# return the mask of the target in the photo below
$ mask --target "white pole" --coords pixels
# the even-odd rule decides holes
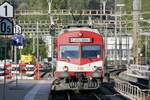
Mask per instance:
[[[126,44],[127,42],[127,63],[129,66],[130,62],[130,43],[129,45],[130,41],[130,37],[127,32],[127,23],[126,25],[126,30],[127,40]]]
[[[37,34],[37,59],[36,63],[38,63],[39,59],[39,38],[38,25],[38,20],[37,22],[36,32]]]
[[[140,10],[141,8],[140,7],[141,3],[140,5],[140,0],[133,0],[133,50],[134,64],[138,64],[138,60],[139,56],[138,55],[139,51],[138,53],[139,47],[138,48],[139,39],[139,23],[138,25],[140,14]]]
[[[120,34],[119,37],[119,65],[123,64],[122,63],[122,34],[121,30],[122,32],[121,27],[122,29],[121,22],[121,6],[119,7],[120,9],[120,18],[119,22],[120,26],[119,24],[120,29],[119,27]]]
[[[116,4],[115,6],[115,29],[114,33],[115,37],[115,43],[114,56],[114,65],[117,69],[117,54],[118,56],[117,52],[118,48],[117,47],[117,19],[116,8]],[[115,2],[116,2],[116,1],[115,0]]]
[[[51,5],[53,0],[47,0],[49,8],[48,13],[51,14]]]
[[[33,40],[32,39],[33,43],[33,45],[32,48],[33,46],[32,51],[33,55],[35,52],[35,33],[34,31],[32,36]]]
[[[53,45],[55,36],[54,34],[54,38],[51,34],[51,52],[52,64],[52,68],[54,71],[54,65],[53,61],[54,63],[54,57],[53,59],[54,55],[54,43]],[[51,8],[52,0],[47,0],[49,7],[49,13],[48,11],[50,18],[50,25],[54,25],[53,16],[51,14]],[[54,76],[54,72],[52,71],[53,76]]]
[[[105,12],[106,8],[106,1],[103,1],[103,14],[105,14],[106,10]]]

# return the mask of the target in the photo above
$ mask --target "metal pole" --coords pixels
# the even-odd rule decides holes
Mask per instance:
[[[20,61],[21,61],[22,50],[23,46],[19,46],[20,52]],[[22,67],[18,66],[20,67],[20,73],[21,79],[23,79],[22,74]],[[20,63],[21,63],[22,62],[20,62]]]
[[[131,36],[127,35],[128,36],[127,41],[128,47],[127,45],[128,55],[128,65],[130,65],[130,37]]]
[[[114,52],[115,50],[114,55],[115,53],[114,58],[114,64],[117,69],[117,54],[118,56],[117,52],[118,48],[117,47],[117,16],[115,14],[115,33],[114,31],[115,35],[115,48]]]
[[[18,84],[18,80],[17,73],[18,75],[17,70],[17,46],[14,46],[14,59],[16,70],[16,87]]]
[[[38,63],[39,59],[39,38],[38,25],[38,20],[37,22],[36,32],[37,34],[37,59],[36,63]]]
[[[7,99],[6,98],[6,80],[5,76],[6,66],[5,67],[6,63],[6,58],[7,46],[7,40],[5,40],[4,44],[5,42],[5,52],[4,56],[5,54],[4,60],[5,58],[4,63],[4,79],[3,92],[3,100]],[[5,37],[4,39],[6,39],[6,34]]]
[[[114,56],[114,65],[116,69],[117,67],[117,54],[118,56],[117,51],[117,19],[116,8],[117,2],[116,4],[117,0],[115,0],[115,24],[114,22],[115,26],[114,34],[115,38],[115,43]]]
[[[145,40],[145,57],[146,65],[148,60],[147,57],[148,56],[147,53],[148,47],[147,49],[148,41],[148,37],[146,35]]]
[[[54,43],[55,33],[53,37],[51,34],[51,48],[52,52],[51,50],[52,63],[52,68],[54,72]],[[53,0],[48,0],[49,8],[49,13],[48,11],[50,18],[50,24],[53,25],[54,25],[53,16],[51,14],[51,5]],[[53,75],[54,77],[54,73],[52,71]],[[50,33],[51,33],[51,32],[50,31]]]
[[[119,21],[119,25],[120,23],[119,28],[120,33],[119,38],[119,65],[123,64],[122,63],[122,34],[121,30],[122,32],[121,27],[122,27],[121,24],[121,6],[120,8],[120,15],[119,19],[120,17]]]
[[[51,37],[51,44],[52,48],[51,46],[52,50],[51,52],[52,58],[52,65],[51,65],[53,70],[52,71],[52,76],[54,76],[54,37]]]
[[[103,14],[105,14],[106,10],[105,12],[106,8],[106,1],[103,1]]]
[[[99,0],[99,8],[100,6],[99,10],[100,8],[100,13],[102,14],[102,9],[101,4],[101,0]],[[102,23],[102,16],[101,14],[100,17],[100,23]]]
[[[130,45],[129,42],[130,44],[130,37],[128,33],[127,22],[126,20],[125,28],[126,26],[125,30],[126,36],[126,52],[127,58],[126,56],[127,65],[131,64],[130,63],[130,47],[129,49]]]
[[[128,64],[128,43],[127,45],[128,41],[127,28],[127,22],[125,25],[125,36],[126,40],[125,38],[126,42],[125,41],[126,48],[126,64]]]
[[[140,0],[133,0],[133,55],[134,61],[133,62],[134,64],[138,64],[138,60],[139,56],[138,57],[139,50],[138,52],[139,48],[138,46],[139,40],[139,29],[138,31],[139,27],[138,22],[139,21],[140,13]]]
[[[32,42],[33,40],[33,45],[32,52],[34,55],[35,51],[35,33],[33,32],[32,38],[33,38]]]
[[[105,30],[105,59],[107,56],[107,24],[106,22]],[[106,7],[105,9],[106,3],[106,1],[103,1],[103,14],[105,14],[106,10],[105,12]],[[106,16],[106,20],[107,22],[107,14]]]
[[[53,0],[47,0],[49,6],[49,10],[48,13],[51,14],[51,5]]]

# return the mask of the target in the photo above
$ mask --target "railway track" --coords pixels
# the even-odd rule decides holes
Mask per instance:
[[[102,100],[97,94],[93,93],[93,96],[95,96],[97,100]]]
[[[94,93],[90,92],[92,93],[87,93],[87,92],[86,90],[83,94],[83,92],[81,93],[77,93],[74,91],[56,91],[58,92],[54,91],[56,92],[51,93],[49,99],[50,100],[101,100],[99,96],[98,95],[98,94]]]
[[[114,88],[114,83],[115,82],[111,81],[108,83],[109,82],[105,82],[96,90],[80,90],[74,91],[68,90],[64,91],[66,90],[60,91],[53,91],[55,90],[51,91],[51,92],[49,96],[49,100],[130,100],[126,98],[117,92]],[[119,73],[123,71],[125,69],[121,69],[119,70],[115,70],[109,71],[112,73],[110,74],[116,77]]]
[[[49,100],[130,100],[126,98],[122,96],[122,95],[115,91],[115,89],[114,89],[112,84],[108,83],[104,83],[103,85],[96,90],[88,90],[76,91],[78,92],[74,91],[53,91],[50,93]]]

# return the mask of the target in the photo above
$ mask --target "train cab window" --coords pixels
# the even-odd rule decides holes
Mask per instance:
[[[82,46],[82,57],[85,58],[100,58],[100,46],[96,45],[85,45],[87,46]]]
[[[60,46],[60,58],[79,58],[80,54],[80,50],[78,45],[66,45],[64,46]]]

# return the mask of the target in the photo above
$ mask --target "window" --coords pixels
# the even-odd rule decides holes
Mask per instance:
[[[86,45],[88,46],[83,46],[82,48],[83,58],[88,58],[93,57],[96,58],[94,57],[99,58],[100,56],[100,46],[96,45]]]
[[[79,46],[77,45],[63,45],[65,46],[60,46],[60,58],[79,58],[80,54]]]

